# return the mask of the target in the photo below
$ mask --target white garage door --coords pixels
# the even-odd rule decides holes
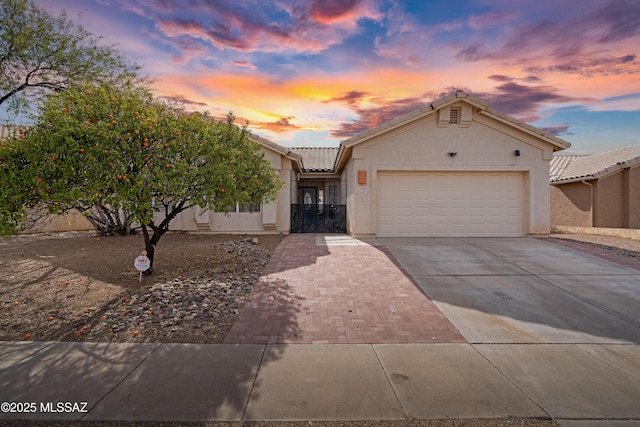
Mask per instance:
[[[523,237],[523,174],[506,172],[379,172],[378,177],[378,236],[383,237],[400,237],[404,236],[427,237]]]

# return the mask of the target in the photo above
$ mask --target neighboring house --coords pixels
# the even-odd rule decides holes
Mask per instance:
[[[551,226],[570,226],[620,228],[640,228],[640,145],[608,152],[585,156],[576,156],[562,155],[554,157],[551,163],[550,179],[551,187]]]

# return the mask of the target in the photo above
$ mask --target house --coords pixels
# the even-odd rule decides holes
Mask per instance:
[[[286,148],[255,135],[250,136],[259,145],[284,184],[277,200],[273,203],[247,207],[237,205],[230,214],[193,208],[180,212],[169,228],[176,231],[253,234],[298,232],[347,233],[357,237],[515,237],[548,235],[550,231],[550,203],[549,168],[553,153],[570,147],[568,142],[492,109],[485,101],[463,92],[457,92],[400,117],[347,139],[336,148]],[[156,221],[162,221],[162,212],[157,212]]]
[[[578,156],[560,155],[553,158],[550,172],[551,222],[552,226],[599,227],[614,228],[640,228],[640,145],[634,146],[598,154]]]
[[[176,217],[170,224],[170,230],[223,233],[248,233],[252,234],[275,233],[288,234],[291,227],[290,188],[291,178],[294,174],[294,165],[301,164],[301,157],[289,149],[255,135],[251,135],[250,139],[259,144],[265,156],[277,173],[284,184],[279,196],[275,203],[265,204],[250,207],[237,205],[229,214],[207,210],[196,207],[187,209],[180,213]],[[155,221],[160,222],[164,218],[162,212],[157,212]]]
[[[554,152],[569,148],[568,142],[492,109],[485,101],[463,92],[458,92],[433,102],[417,110],[343,141],[338,148],[285,148],[261,139],[257,139],[285,184],[277,203],[264,206],[252,215],[239,209],[229,216],[211,212],[185,212],[172,227],[176,229],[222,232],[346,232],[357,237],[399,237],[404,236],[445,237],[514,237],[548,235],[550,228],[549,166]]]

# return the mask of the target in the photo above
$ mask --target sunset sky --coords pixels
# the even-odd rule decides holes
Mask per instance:
[[[487,100],[493,108],[548,131],[572,143],[571,153],[592,153],[640,144],[640,0],[459,0],[455,2],[419,0],[35,0],[39,4],[56,13],[65,8],[69,18],[116,47],[143,68],[143,72],[156,79],[155,88],[158,95],[182,100],[187,108],[223,115],[230,111],[250,123],[251,131],[284,146],[337,146],[341,140],[420,107],[459,88]]]

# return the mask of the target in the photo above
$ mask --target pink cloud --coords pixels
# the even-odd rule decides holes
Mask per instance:
[[[240,67],[251,68],[249,69],[255,70],[258,68],[253,64],[247,61],[241,61],[235,60],[237,61],[233,61],[233,65]]]
[[[301,129],[301,127],[290,122],[294,117],[283,117],[278,120],[274,122],[255,122],[251,124],[256,128],[266,130],[277,133],[289,132]]]
[[[173,5],[178,4],[177,0],[152,0],[157,9],[157,26],[167,37],[172,38],[183,36],[193,37],[206,41],[220,50],[228,49],[248,52],[259,51],[270,52],[292,50],[300,52],[317,53],[343,41],[347,37],[360,32],[358,22],[363,19],[377,19],[379,15],[374,0],[333,0],[295,1],[286,3],[274,2],[267,2],[249,6],[243,3],[221,2],[202,2],[191,0],[191,5],[182,5],[180,9],[190,14],[175,12]],[[286,14],[288,18],[275,20],[269,15],[275,11]]]

